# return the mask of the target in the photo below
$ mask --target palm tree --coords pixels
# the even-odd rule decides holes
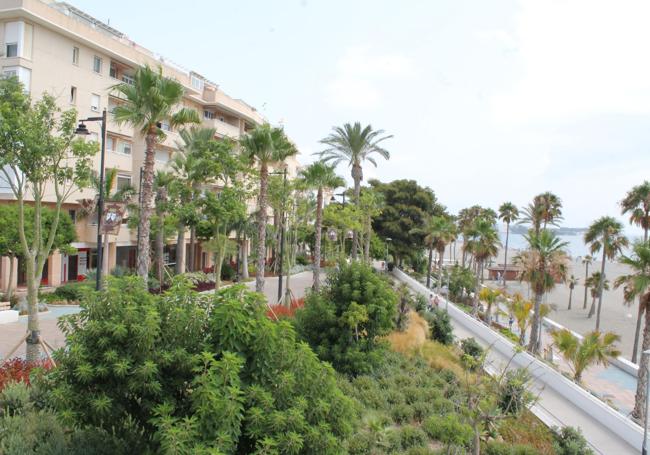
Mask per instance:
[[[572,274],[568,280],[569,290],[570,290],[568,306],[568,310],[571,310],[572,300],[572,296],[574,289],[578,282],[578,279],[573,275]]]
[[[554,194],[549,192],[545,192],[534,197],[533,202],[523,209],[524,215],[519,222],[519,224],[529,224],[535,235],[539,233],[541,229],[546,229],[548,225],[557,225],[562,219],[562,204],[560,198]]]
[[[455,225],[448,217],[442,216],[431,216],[425,221],[425,225],[423,229],[415,229],[425,234],[424,239],[424,244],[429,249],[428,257],[427,278],[426,285],[430,289],[431,281],[431,273],[433,262],[433,251],[436,250],[439,254],[439,287],[442,274],[442,265],[444,250],[447,244],[451,242],[455,233]]]
[[[137,265],[138,275],[146,282],[149,270],[150,248],[149,241],[151,212],[152,208],[155,155],[155,149],[160,140],[164,139],[165,134],[161,127],[162,122],[167,122],[172,129],[190,123],[199,123],[199,117],[196,110],[187,108],[178,108],[184,94],[184,88],[180,82],[163,76],[161,67],[153,69],[147,65],[136,70],[132,83],[120,83],[111,88],[121,95],[125,102],[114,108],[113,113],[115,121],[119,124],[127,123],[138,129],[145,138],[146,147],[143,168],[142,185],[140,189],[141,198],[139,214],[139,225]]]
[[[645,181],[640,185],[634,186],[626,195],[626,196],[620,203],[623,214],[630,214],[630,223],[640,226],[644,232],[643,240],[647,243],[650,226],[650,181]],[[641,323],[644,307],[641,303],[641,295],[639,295],[639,302],[634,344],[633,353],[631,360],[636,363],[637,359],[638,345],[640,334]]]
[[[476,276],[477,282],[474,294],[473,309],[473,314],[477,316],[478,310],[479,295],[482,278],[484,262],[497,254],[500,243],[497,232],[492,221],[484,218],[478,218],[473,225],[467,232],[468,237],[466,241],[467,247],[472,254],[477,263],[476,272]]]
[[[590,255],[586,255],[582,260],[582,264],[586,265],[585,266],[585,274],[584,283],[585,281],[584,290],[584,296],[583,309],[587,309],[587,298],[588,290],[587,281],[589,277],[589,267],[593,262],[593,257]]]
[[[239,140],[248,159],[252,162],[258,162],[260,183],[258,198],[257,225],[258,232],[256,278],[256,292],[263,292],[266,252],[266,236],[268,192],[269,165],[276,163],[283,163],[287,158],[296,154],[298,149],[290,142],[281,128],[275,128],[266,123],[257,127]]]
[[[590,292],[592,299],[592,304],[589,311],[588,316],[589,318],[592,317],[596,310],[596,300],[599,296],[601,292],[607,291],[609,290],[609,282],[606,278],[602,280],[602,291],[600,287],[601,283],[601,278],[602,276],[600,272],[596,271],[588,278],[586,285],[590,290]]]
[[[354,182],[354,202],[358,207],[363,176],[362,165],[366,160],[376,167],[377,163],[373,155],[378,155],[387,160],[390,158],[390,153],[381,146],[382,142],[393,137],[392,135],[384,135],[384,130],[373,130],[371,124],[364,127],[358,121],[352,125],[347,123],[340,127],[334,127],[332,133],[320,142],[328,147],[324,150],[316,153],[326,163],[331,163],[336,166],[340,163],[347,163],[351,168],[351,176]],[[358,240],[358,234],[355,229],[353,236],[352,258],[356,260],[359,247]]]
[[[638,297],[643,309],[639,314],[645,313],[645,324],[643,332],[642,351],[650,350],[650,313],[648,309],[650,302],[650,242],[636,242],[630,256],[622,256],[621,263],[626,265],[632,270],[630,274],[618,277],[613,285],[617,288],[623,285],[625,302],[631,304]],[[645,415],[646,390],[648,378],[647,374],[648,368],[648,356],[641,355],[639,365],[635,405],[632,415],[637,419],[642,421]],[[637,344],[635,339],[633,358],[637,351]]]
[[[567,270],[567,256],[564,250],[567,244],[559,239],[553,232],[543,229],[537,235],[532,231],[526,237],[530,249],[521,253],[515,260],[522,268],[521,279],[528,282],[534,291],[534,314],[528,350],[534,354],[538,353],[540,346],[540,337],[542,317],[541,308],[543,296],[554,288],[557,281],[565,281]]]
[[[516,320],[519,332],[519,343],[522,347],[525,343],[525,339],[526,333],[532,321],[531,314],[534,304],[529,300],[524,299],[520,293],[515,293],[511,299],[507,300],[508,309],[510,313]]]
[[[584,236],[585,243],[590,245],[590,250],[593,255],[602,250],[601,275],[601,281],[598,299],[598,303],[596,323],[596,330],[599,330],[603,291],[603,281],[605,277],[605,269],[606,259],[614,259],[621,251],[625,247],[629,244],[628,240],[623,234],[623,227],[621,223],[612,217],[604,216],[593,222]]]
[[[479,294],[479,299],[486,303],[485,321],[490,327],[492,320],[492,308],[502,294],[500,290],[492,289],[488,287],[484,287]],[[498,306],[497,311],[498,313]]]
[[[312,164],[305,169],[301,171],[301,176],[306,186],[317,190],[315,229],[315,242],[313,262],[313,288],[316,293],[320,288],[320,273],[321,251],[322,220],[323,204],[323,192],[325,188],[334,189],[345,185],[344,180],[335,173],[335,166],[319,161]]]
[[[164,283],[164,249],[166,233],[165,224],[166,216],[169,210],[169,193],[168,189],[175,178],[174,174],[169,172],[157,171],[154,179],[155,199],[155,207],[157,223],[155,234],[155,246],[156,272],[161,290]]]
[[[583,339],[579,340],[570,330],[566,329],[552,332],[554,344],[562,354],[569,364],[572,371],[574,380],[579,383],[585,370],[593,364],[601,364],[606,366],[611,358],[619,357],[620,353],[616,348],[615,343],[620,341],[620,337],[613,332],[609,332],[602,334],[598,331],[593,331],[585,334]]]
[[[505,287],[506,283],[507,260],[508,254],[509,232],[510,224],[518,219],[519,215],[519,211],[517,207],[513,203],[509,202],[504,202],[499,208],[499,217],[506,225],[506,238],[504,256],[503,284]]]

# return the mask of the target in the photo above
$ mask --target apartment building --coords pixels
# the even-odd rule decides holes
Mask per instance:
[[[125,185],[139,186],[140,170],[144,160],[144,138],[130,126],[115,124],[109,112],[123,101],[109,89],[118,82],[131,82],[136,69],[143,64],[161,67],[165,76],[179,80],[185,88],[184,106],[198,111],[204,126],[215,128],[218,138],[237,138],[265,120],[260,113],[242,100],[230,97],[215,84],[197,72],[188,70],[133,42],[124,34],[67,3],[42,0],[0,0],[0,74],[17,76],[34,98],[38,98],[45,92],[55,95],[62,109],[76,108],[80,118],[99,115],[105,108],[109,111],[106,144],[106,169],[117,169],[116,190]],[[94,219],[81,218],[79,201],[95,197],[92,190],[78,190],[68,201],[65,207],[75,223],[78,235],[77,255],[67,256],[56,252],[48,260],[42,278],[43,284],[53,286],[82,277],[88,269],[96,268],[96,224]],[[136,233],[123,225],[118,235],[109,237],[109,266],[134,267],[136,251]],[[163,169],[167,167],[180,139],[179,134],[167,125],[162,125],[167,137],[156,150],[156,169]],[[0,291],[7,289],[10,272],[8,258],[0,258]],[[210,258],[198,245],[195,268],[210,266]],[[11,203],[13,197],[5,182],[0,181],[0,203]],[[14,265],[14,286],[25,283],[21,263]],[[88,122],[87,126],[91,133],[89,140],[99,140],[99,123]],[[175,239],[165,250],[169,264],[175,261]],[[290,175],[295,175],[299,164],[293,157],[287,164]],[[99,172],[99,152],[95,158],[94,167]]]

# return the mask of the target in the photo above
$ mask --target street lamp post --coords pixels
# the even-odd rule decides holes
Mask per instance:
[[[644,427],[644,431],[642,447],[642,455],[647,455],[647,444],[648,422],[648,414],[650,398],[650,381],[647,380],[650,379],[650,363],[646,372],[646,395],[645,406]],[[641,354],[645,356],[650,356],[650,350],[646,350]]]
[[[392,240],[392,238],[388,237],[386,239],[386,247],[385,258],[386,270],[388,270],[388,245]]]
[[[335,196],[342,196],[342,204],[345,205],[346,203],[346,193],[344,192],[340,192],[342,193],[334,193],[331,198],[330,201],[331,202],[337,202]]]
[[[98,292],[101,288],[102,278],[103,249],[103,243],[101,230],[104,206],[105,154],[106,127],[107,113],[106,109],[104,109],[101,116],[93,117],[89,117],[80,121],[75,133],[79,135],[89,135],[90,133],[84,122],[101,122],[101,141],[99,192],[97,211],[97,258],[96,281],[96,289]]]

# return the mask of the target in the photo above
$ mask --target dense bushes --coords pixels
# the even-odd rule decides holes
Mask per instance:
[[[191,453],[219,450],[224,453],[339,453],[343,442],[353,429],[354,415],[352,403],[339,389],[333,370],[319,361],[307,345],[297,342],[292,327],[286,322],[274,323],[267,318],[261,297],[238,285],[210,296],[199,295],[190,290],[190,283],[180,279],[163,296],[154,296],[145,291],[138,279],[111,280],[105,292],[91,295],[80,314],[68,316],[64,328],[68,338],[68,350],[59,353],[59,366],[53,375],[55,403],[69,424],[82,422],[103,430],[118,432],[134,454],[152,451]]]
[[[434,340],[446,345],[452,344],[454,340],[453,329],[450,318],[447,312],[438,308],[434,308],[431,312],[425,313],[425,317],[430,329],[430,337]]]
[[[563,427],[562,429],[556,430],[555,439],[553,446],[557,455],[592,455],[593,451],[587,446],[587,442],[579,429],[571,427]]]
[[[297,332],[311,346],[321,359],[330,362],[338,371],[354,375],[370,371],[381,359],[382,353],[380,337],[386,335],[393,327],[393,323],[396,313],[396,295],[388,283],[365,264],[354,262],[349,265],[343,264],[329,276],[326,284],[320,293],[312,293],[306,298],[305,307],[296,312],[295,325]]]
[[[2,391],[6,385],[12,382],[20,382],[29,384],[31,374],[34,369],[46,370],[52,367],[49,361],[28,362],[19,358],[15,358],[4,361],[4,359],[0,365],[0,391]]]
[[[69,302],[77,302],[81,300],[85,292],[92,289],[92,284],[89,284],[89,282],[81,281],[83,282],[75,282],[64,284],[56,288],[52,294],[57,298],[61,300],[65,300]]]

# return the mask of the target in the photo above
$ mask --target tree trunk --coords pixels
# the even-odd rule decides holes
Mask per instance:
[[[595,314],[596,306],[596,297],[594,294],[592,297],[592,303],[588,314],[588,318],[590,318]]]
[[[430,289],[431,275],[431,271],[433,260],[433,249],[431,246],[429,249],[428,261],[427,272],[427,276],[426,285],[427,289]]]
[[[178,232],[177,234],[176,257],[175,271],[177,275],[185,273],[185,233],[186,229],[184,223],[180,222],[177,228]]]
[[[110,242],[109,235],[104,233],[103,237],[104,243],[103,248],[102,259],[103,277],[106,278],[109,274],[110,270],[109,269],[109,265],[110,253],[109,255]]]
[[[260,166],[260,190],[258,198],[258,212],[257,216],[258,228],[257,258],[256,275],[256,292],[263,292],[265,280],[264,277],[266,253],[266,229],[268,178],[268,163],[262,162]]]
[[[315,292],[319,292],[320,288],[320,272],[321,252],[322,230],[322,217],[323,191],[322,187],[318,187],[317,198],[315,229],[315,241],[313,267],[313,288]]]
[[[150,250],[150,244],[149,240],[150,232],[150,223],[153,195],[154,164],[155,150],[155,146],[157,142],[157,127],[152,126],[145,138],[146,146],[141,193],[141,202],[139,224],[139,233],[137,241],[137,267],[138,275],[143,279],[145,287],[147,282],[149,272]]]
[[[504,258],[503,281],[503,285],[505,288],[506,284],[507,262],[508,251],[509,237],[509,224],[511,223],[506,223],[506,238],[504,254]]]
[[[442,280],[443,268],[444,250],[444,246],[443,249],[438,251],[439,255],[439,260],[438,281],[438,288],[437,292],[440,293],[442,288]]]
[[[188,255],[188,260],[187,269],[191,272],[195,272],[195,264],[196,242],[196,227],[191,225],[190,230],[190,241]]]
[[[603,295],[604,291],[605,271],[606,253],[605,249],[605,245],[603,245],[603,254],[601,266],[601,276],[599,284],[599,288],[598,303],[596,319],[596,330],[599,331],[602,302]],[[606,241],[603,243],[606,244]]]
[[[248,240],[245,233],[244,233],[243,237],[242,248],[242,279],[246,280],[249,279],[248,260]]]
[[[541,321],[540,314],[540,310],[542,302],[543,294],[539,292],[535,292],[534,309],[533,320],[531,326],[531,332],[529,341],[528,350],[532,355],[538,354],[539,350],[539,342],[538,344],[540,325]],[[542,271],[542,275],[544,275],[545,271]]]
[[[480,284],[480,280],[477,271],[476,276],[477,281],[474,293],[473,302],[473,310],[472,312],[475,317],[478,315],[479,309],[478,310],[479,304],[479,300]],[[477,266],[477,270],[479,269]]]
[[[363,174],[361,165],[358,163],[354,163],[352,167],[351,173],[354,183],[354,202],[357,207],[359,207],[360,201],[361,182],[363,179]],[[355,229],[353,232],[352,246],[352,250],[351,254],[353,260],[356,260],[359,247],[359,238],[358,233]]]
[[[28,331],[30,334],[26,341],[26,360],[31,363],[40,359],[40,329],[38,305],[38,293],[40,278],[36,261],[33,257],[26,257],[25,260],[27,284],[28,321]]]
[[[638,346],[640,334],[641,325],[644,312],[644,307],[642,303],[642,298],[640,295],[639,300],[639,306],[637,319],[635,331],[635,335],[632,355],[631,360],[633,363],[637,363]]]
[[[631,416],[639,422],[643,422],[645,417],[645,412],[646,390],[648,378],[648,359],[650,356],[645,355],[641,355],[639,365],[637,387],[635,398],[635,405]],[[650,312],[645,308],[645,324],[643,333],[642,352],[650,349]]]
[[[364,261],[369,264],[370,264],[370,250],[371,234],[372,230],[371,225],[371,221],[370,217],[368,217],[366,226],[364,244]]]
[[[583,309],[587,309],[588,288],[587,281],[588,280],[589,262],[585,263],[585,269],[584,296]]]
[[[481,448],[480,441],[480,432],[476,430],[475,429],[474,436],[474,440],[473,444],[472,453],[474,455],[480,455],[480,446]]]
[[[13,294],[13,278],[14,274],[15,256],[10,256],[9,259],[9,279],[7,291],[6,295],[7,297],[7,301],[11,301]]]
[[[215,279],[215,290],[219,290],[221,283],[221,274],[224,257],[225,244],[221,246],[221,247],[219,252],[215,255],[215,263],[214,267]]]
[[[572,301],[573,287],[570,287],[570,291],[568,305],[568,310],[571,310],[572,305]]]
[[[164,222],[161,215],[159,220],[159,224],[158,229],[156,236],[156,258],[157,264],[156,268],[159,285],[161,289],[164,281]]]

